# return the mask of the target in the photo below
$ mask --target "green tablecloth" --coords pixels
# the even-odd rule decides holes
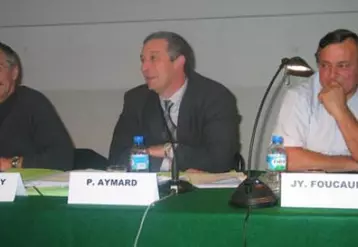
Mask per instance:
[[[67,205],[66,198],[48,197],[37,197],[18,197],[14,203],[0,203],[0,246],[32,246],[36,247],[45,246],[97,246],[133,246],[134,239],[145,207],[139,207],[80,205]],[[213,189],[211,190],[201,190],[173,197],[159,203],[149,211],[139,242],[139,246],[242,246],[242,239],[243,221],[247,210],[230,208],[227,202],[233,190],[225,189]],[[326,246],[330,247],[349,246],[358,246],[358,210],[295,209],[286,209],[277,207],[268,209],[258,209],[251,212],[247,228],[247,247],[266,246],[272,246],[276,247],[285,246]]]

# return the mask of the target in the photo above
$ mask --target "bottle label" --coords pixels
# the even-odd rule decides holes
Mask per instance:
[[[148,170],[149,172],[149,155],[147,154],[132,154],[131,157],[131,171],[137,171]]]
[[[285,154],[275,153],[277,154],[269,154],[267,155],[267,159],[268,169],[272,171],[285,171],[286,169],[287,163],[287,159]]]

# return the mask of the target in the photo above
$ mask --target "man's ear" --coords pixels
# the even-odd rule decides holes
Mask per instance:
[[[10,70],[12,70],[11,72],[12,80],[16,81],[18,79],[19,75],[19,66],[15,65],[17,66],[12,66],[14,67]]]
[[[177,57],[174,62],[175,62],[175,67],[184,67],[186,59],[185,58],[183,55],[181,55]]]

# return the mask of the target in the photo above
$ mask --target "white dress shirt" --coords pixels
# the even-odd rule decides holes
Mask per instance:
[[[318,95],[322,87],[319,81],[319,73],[315,73],[308,81],[299,84],[288,90],[283,100],[280,111],[274,131],[274,135],[281,135],[284,139],[284,146],[293,147],[301,147],[313,151],[328,155],[351,155],[338,126],[335,120],[326,110],[323,104],[318,101]],[[347,102],[349,108],[356,118],[358,115],[358,96],[356,92]]]

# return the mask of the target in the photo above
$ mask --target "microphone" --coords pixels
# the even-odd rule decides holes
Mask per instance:
[[[177,158],[178,154],[176,149],[179,144],[179,143],[175,141],[164,115],[164,111],[161,106],[160,106],[162,110],[161,112],[162,114],[162,118],[164,121],[165,130],[171,146],[173,155],[172,159],[171,170],[171,180],[170,180],[159,186],[159,189],[162,193],[169,194],[173,192],[176,194],[179,194],[189,192],[194,190],[196,188],[190,182],[183,180],[182,181],[179,177],[179,167],[177,163]]]

